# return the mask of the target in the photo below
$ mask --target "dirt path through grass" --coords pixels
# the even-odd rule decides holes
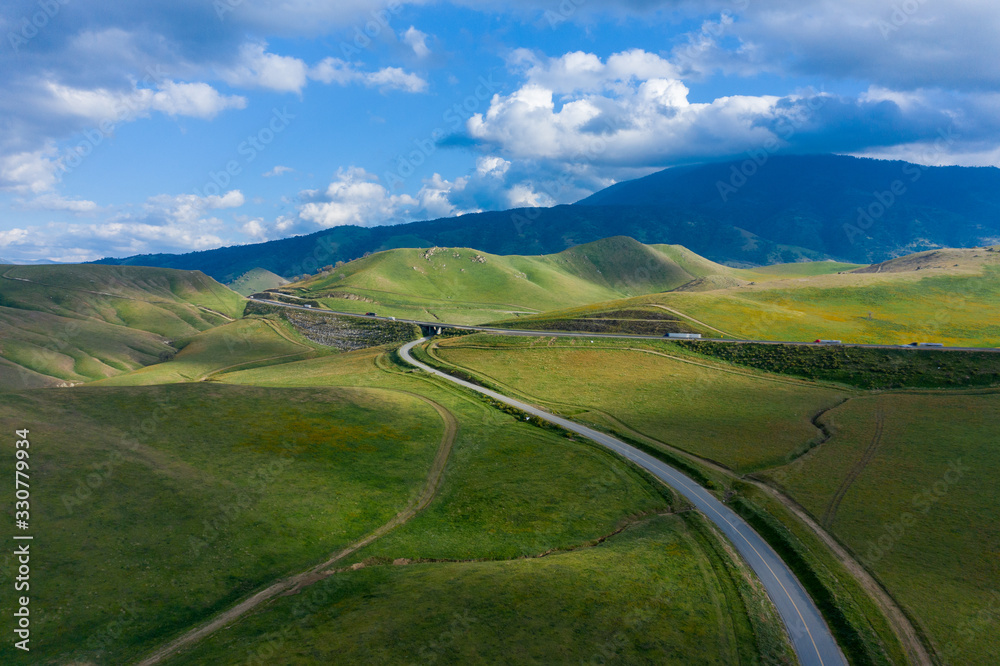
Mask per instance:
[[[331,556],[328,560],[304,572],[280,580],[202,625],[187,632],[139,662],[137,666],[151,666],[159,663],[214,632],[231,624],[250,611],[280,594],[294,594],[303,588],[332,574],[328,570],[332,565],[361,548],[368,545],[408,521],[428,505],[437,494],[458,430],[458,421],[450,411],[438,403],[423,396],[407,391],[396,391],[418,398],[435,409],[444,422],[445,428],[437,453],[429,471],[426,483],[420,495],[406,508],[389,521],[358,541]]]
[[[729,336],[735,338],[740,337],[721,330],[696,319],[678,310],[659,304],[648,304],[654,307],[662,309],[687,319],[695,323],[725,336]]]
[[[830,529],[836,517],[837,512],[847,492],[874,457],[881,442],[884,427],[885,417],[883,406],[880,400],[876,406],[876,422],[872,438],[869,445],[859,460],[853,465],[833,496],[821,519],[821,523],[826,529]]]

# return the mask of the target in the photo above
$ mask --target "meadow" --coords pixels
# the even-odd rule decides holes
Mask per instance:
[[[1000,489],[994,479],[1000,458],[995,429],[1000,415],[1000,391],[891,393],[856,398],[821,417],[833,434],[830,440],[790,465],[769,471],[765,475],[824,523],[881,580],[918,624],[944,662],[952,664],[982,664],[985,655],[1000,653],[1000,529],[995,510],[1000,502]]]
[[[883,344],[908,344],[915,341],[937,341],[949,346],[1000,347],[1000,320],[992,316],[1000,299],[1000,254],[978,250],[946,250],[908,256],[870,268],[850,270],[834,265],[798,264],[756,268],[737,284],[710,284],[704,289],[692,290],[687,287],[672,291],[547,312],[542,315],[505,320],[504,324],[531,329],[534,320],[579,320],[599,313],[638,309],[665,308],[688,320],[695,330],[711,336],[761,340],[811,341],[817,339],[840,339],[845,342]],[[837,268],[834,272],[814,272]]]
[[[801,451],[823,435],[810,421],[816,414],[841,402],[845,396],[842,390],[779,380],[761,374],[726,372],[730,369],[710,361],[698,362],[677,354],[669,343],[643,345],[635,348],[603,348],[604,341],[576,340],[513,342],[492,336],[478,335],[444,340],[432,351],[441,360],[480,375],[508,392],[530,397],[584,422],[633,430],[741,473],[773,466]]]
[[[306,569],[390,519],[421,490],[445,428],[433,408],[411,395],[376,389],[268,389],[201,384],[146,387],[84,387],[3,394],[0,412],[2,422],[31,430],[32,533],[40,555],[32,558],[32,658],[38,663],[129,663],[171,636],[211,616],[277,578]],[[13,664],[16,650],[8,640],[0,648],[0,660]],[[9,553],[0,572],[6,588],[15,569]],[[13,505],[3,511],[13,522]]]
[[[672,513],[685,508],[667,489],[604,449],[525,423],[450,385],[394,366],[386,349],[370,349],[282,365],[233,371],[219,376],[220,381],[261,386],[368,385],[415,391],[447,407],[458,419],[459,431],[440,490],[432,503],[413,519],[346,559],[337,573],[292,597],[276,599],[230,630],[213,636],[169,663],[199,663],[235,652],[250,659],[265,654],[267,663],[302,663],[336,654],[360,661],[410,661],[415,655],[469,663],[494,663],[498,660],[557,661],[597,658],[629,661],[711,663],[792,663],[782,627],[755,581],[700,517]],[[474,619],[472,632],[454,633],[454,617]],[[438,635],[455,638],[439,655],[440,640],[426,640]],[[630,617],[627,628],[614,618]]]
[[[770,382],[749,367],[742,376],[735,366],[695,366],[686,375],[672,367],[693,359],[678,344],[648,343],[647,349],[674,349],[675,359],[625,352],[620,347],[635,343],[553,339],[526,340],[478,335],[443,339],[424,356],[442,367],[453,367],[484,383],[617,434],[642,435],[680,449],[764,479],[800,505],[843,544],[886,590],[911,620],[925,644],[943,663],[974,664],[997,651],[1000,532],[994,510],[1000,498],[990,476],[998,465],[995,426],[1000,413],[1000,392],[995,390],[907,391],[866,392],[803,381],[795,388],[773,375]],[[842,631],[839,638],[859,645],[860,663],[882,663],[879,652],[898,656],[875,604],[841,572],[822,543],[778,502],[751,484],[734,478],[727,480],[707,468],[705,476],[713,487],[736,494],[732,504],[778,548],[829,611],[828,623]],[[824,435],[817,438],[799,429],[785,389],[802,398],[811,394],[833,399],[814,419]],[[788,437],[785,461],[748,464],[747,458]],[[664,385],[672,378],[696,393],[701,401],[682,403],[684,397]],[[734,421],[707,418],[722,405],[741,416]],[[696,447],[698,430],[718,439],[713,447]],[[733,442],[743,465],[734,464],[727,442]],[[854,383],[868,386],[859,364]],[[883,375],[877,366],[866,369],[873,378]],[[657,414],[665,425],[658,425],[644,414]],[[690,372],[707,374],[699,382]],[[755,427],[754,409],[762,425]]]

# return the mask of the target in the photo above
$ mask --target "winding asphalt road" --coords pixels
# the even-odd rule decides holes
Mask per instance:
[[[644,468],[683,496],[719,528],[731,542],[760,579],[784,622],[802,666],[846,666],[847,662],[816,606],[791,571],[774,551],[746,522],[707,491],[681,472],[649,455],[615,438],[496,392],[449,375],[416,360],[410,354],[411,348],[430,339],[425,337],[405,345],[399,350],[400,356],[408,363],[427,372],[512,406],[592,440]]]

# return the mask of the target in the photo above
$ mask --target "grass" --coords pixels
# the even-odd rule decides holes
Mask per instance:
[[[990,315],[1000,297],[1000,255],[976,250],[947,250],[902,258],[876,272],[843,272],[809,275],[811,264],[755,269],[757,280],[745,273],[743,283],[710,285],[711,289],[699,291],[681,290],[546,312],[540,319],[580,319],[598,312],[664,306],[680,312],[731,337],[764,340],[811,341],[815,339],[841,339],[847,343],[906,344],[916,341],[936,341],[951,346],[1000,347],[1000,324]],[[530,328],[534,316],[508,321],[517,327]]]
[[[319,345],[311,344],[303,338],[288,324],[276,318],[249,317],[204,332],[187,341],[179,353],[171,360],[97,382],[101,386],[133,386],[200,381],[228,368],[285,361],[295,357],[321,355],[330,352]]]
[[[373,576],[386,582],[370,592],[366,600],[326,597],[316,612],[328,619],[309,621],[308,635],[294,634],[297,647],[284,663],[298,663],[296,655],[323,654],[335,649],[360,660],[400,659],[393,650],[420,650],[425,643],[411,638],[446,631],[450,611],[462,608],[420,587],[438,580],[451,580],[451,588],[479,599],[476,610],[481,630],[496,636],[512,613],[525,618],[525,637],[518,648],[527,659],[584,659],[614,631],[569,609],[590,598],[580,576],[593,565],[601,568],[611,594],[601,593],[611,616],[629,614],[649,593],[621,595],[624,560],[616,554],[606,566],[604,549],[645,527],[631,527],[597,547],[585,547],[649,513],[680,506],[664,488],[607,451],[528,424],[492,408],[478,398],[416,372],[379,370],[394,367],[380,350],[370,349],[278,366],[235,371],[221,376],[222,381],[275,386],[337,384],[390,386],[419,392],[447,406],[459,418],[459,433],[439,496],[422,514],[345,561],[368,565],[363,570],[338,573],[322,586]],[[675,604],[697,607],[702,626],[671,639],[669,649],[655,638],[643,639],[645,660],[696,660],[705,649],[720,663],[733,662],[737,653],[749,663],[785,663],[788,647],[768,601],[764,601],[752,575],[733,566],[718,536],[700,526],[690,547],[699,549],[704,568],[691,584],[717,590],[675,592]],[[231,636],[219,636],[174,663],[196,663],[240,646],[248,655],[267,650],[267,628],[287,627],[282,617],[294,612],[297,602],[280,600]],[[456,659],[487,662],[510,659],[509,653],[477,635],[459,640]],[[733,629],[714,632],[708,648],[702,645],[706,618],[716,618],[717,608],[729,609]],[[395,608],[388,635],[352,625],[363,617],[379,617]],[[548,582],[548,569],[534,568],[547,561],[560,562],[566,576]],[[684,534],[692,531],[687,519],[656,518]],[[631,634],[613,649],[634,656]],[[401,567],[387,566],[398,559],[424,563]],[[662,560],[655,568],[673,570],[672,559]],[[465,577],[478,570],[494,572],[487,576]],[[464,653],[477,644],[480,652]],[[534,556],[555,551],[540,560]]]
[[[661,245],[647,246],[627,237],[616,237],[578,246],[554,255],[534,256],[496,256],[467,248],[397,249],[376,253],[284,289],[307,299],[317,299],[331,309],[362,313],[367,311],[407,318],[456,323],[477,323],[607,300],[674,289],[707,276],[718,275],[737,280],[736,276],[764,280],[769,276],[734,269],[711,262],[679,246]]]
[[[623,431],[623,422],[646,435],[704,456],[706,451],[691,448],[700,429],[712,428],[721,442],[736,442],[739,455],[760,455],[761,446],[785,435],[795,421],[794,414],[770,412],[754,431],[752,418],[729,421],[720,418],[707,426],[698,406],[714,414],[723,403],[728,410],[740,410],[739,399],[722,388],[731,387],[751,405],[790,407],[789,396],[827,396],[839,401],[849,396],[822,387],[770,381],[764,376],[734,375],[724,366],[709,367],[684,365],[685,351],[671,343],[648,343],[648,349],[658,348],[681,356],[677,359],[654,358],[660,369],[636,362],[621,347],[635,342],[618,341],[618,349],[592,349],[587,341],[552,340],[551,348],[546,340],[527,343],[520,339],[473,336],[443,342],[431,353],[448,362],[455,362],[504,391],[515,385],[523,397],[538,404],[540,395],[569,396],[564,403],[546,406],[642,445],[639,433]],[[897,664],[906,657],[881,609],[820,540],[783,506],[751,484],[701,468],[702,483],[723,492],[728,489],[737,492],[732,504],[780,552],[811,593],[853,663]],[[703,393],[708,387],[717,392],[693,403],[682,403],[672,391],[659,387],[647,392],[655,396],[651,404],[644,391],[658,374],[693,385]],[[794,458],[822,439],[804,433],[789,442],[792,448],[785,459]],[[657,415],[670,427],[638,427],[644,412]],[[675,464],[679,455],[648,444],[643,448]],[[674,366],[687,367],[706,376],[700,381],[678,373]],[[680,432],[686,427],[691,431],[682,438],[667,439],[663,433]],[[682,460],[687,467],[700,467],[696,461]],[[594,404],[607,416],[595,418]],[[717,455],[711,457],[734,466],[732,461]],[[542,379],[541,375],[552,376],[552,386]]]
[[[411,564],[407,566],[377,566],[339,573],[291,598],[282,599],[232,630],[209,639],[198,648],[168,663],[180,664],[205,663],[222,659],[259,660],[270,664],[351,663],[643,663],[723,664],[766,662],[742,638],[735,627],[742,619],[728,615],[725,592],[713,572],[711,559],[684,517],[659,517],[634,527],[597,547],[538,558],[488,562]],[[769,663],[791,663],[778,642]]]
[[[719,374],[725,367],[711,364],[696,365],[670,351],[677,348],[665,343],[646,345],[634,351],[621,348],[604,349],[588,340],[560,341],[551,347],[535,342],[503,340],[488,336],[469,336],[440,342],[436,354],[443,360],[488,378],[505,388],[547,402],[554,396],[571,396],[551,405],[563,413],[593,410],[603,426],[608,423],[602,413],[643,434],[743,473],[779,464],[821,435],[811,422],[813,415],[842,401],[843,393],[831,388],[771,381],[767,376],[735,373]],[[589,414],[572,415],[583,422],[593,422]]]
[[[834,437],[795,464],[767,473],[818,519],[826,519],[834,533],[856,553],[916,621],[937,652],[949,664],[980,664],[1000,651],[1000,533],[995,512],[1000,496],[993,474],[1000,462],[995,433],[1000,410],[1000,392],[974,393],[894,393],[856,399],[824,416]],[[839,489],[843,499],[836,505]]]
[[[389,520],[421,490],[444,428],[434,409],[410,395],[372,389],[269,389],[198,384],[159,387],[117,388],[84,387],[66,391],[35,391],[5,394],[0,409],[1,421],[31,431],[32,532],[43,554],[31,559],[32,630],[32,659],[37,663],[126,663],[278,577],[300,571]],[[13,662],[16,650],[9,641],[0,646],[0,660]],[[9,555],[0,571],[8,585],[15,569]],[[3,511],[13,521],[13,505]]]
[[[280,287],[290,283],[288,280],[270,271],[260,268],[255,268],[245,273],[226,285],[231,289],[242,296],[248,296],[266,289]]]
[[[887,349],[827,346],[823,347],[809,347],[785,345],[731,344],[703,341],[695,343],[678,342],[678,344],[696,353],[740,365],[812,380],[832,381],[865,389],[987,387],[1000,385],[1000,354],[993,352],[981,352]]]
[[[241,316],[244,307],[241,297],[201,273],[163,269],[85,265],[0,267],[0,358],[0,390],[72,384],[102,379],[168,359],[176,350],[168,343],[192,336]]]

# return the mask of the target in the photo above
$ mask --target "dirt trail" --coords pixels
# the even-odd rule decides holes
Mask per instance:
[[[747,477],[747,480],[779,501],[819,537],[834,555],[878,605],[892,626],[904,649],[911,663],[917,666],[931,666],[934,662],[919,637],[912,623],[900,607],[879,582],[829,533],[802,507],[793,500],[767,484]]]
[[[630,427],[609,414],[598,410],[590,409],[630,436],[664,448],[674,454],[734,479],[739,479],[752,484],[768,494],[787,508],[826,545],[837,559],[877,604],[886,617],[907,654],[909,662],[917,666],[930,666],[934,663],[911,621],[894,599],[866,568],[862,566],[846,549],[841,543],[828,532],[800,505],[777,489],[750,476],[741,476],[725,466],[705,459],[649,436]],[[867,465],[878,446],[884,421],[884,414],[879,406],[877,426],[878,432],[869,448],[871,455],[866,451],[867,461],[859,463],[861,470]],[[814,416],[813,424],[823,431],[815,421],[827,412],[842,406],[847,400]],[[514,393],[522,395],[528,402],[541,403],[538,399],[506,387]],[[448,365],[462,367],[431,354],[438,360]],[[804,384],[809,382],[790,380],[797,383]],[[634,349],[656,354],[648,350]],[[687,359],[676,358],[690,363]],[[717,370],[727,370],[712,367]],[[666,354],[659,354],[673,358]]]
[[[184,634],[139,662],[137,666],[152,666],[176,654],[179,650],[189,647],[203,638],[231,624],[250,611],[279,595],[295,594],[303,588],[325,578],[334,572],[326,571],[338,561],[373,542],[409,520],[428,505],[436,495],[458,431],[458,422],[452,413],[440,404],[417,394],[406,391],[399,391],[417,398],[434,408],[441,417],[445,426],[445,431],[421,494],[405,509],[388,522],[360,540],[333,555],[326,561],[304,572],[280,580],[217,616],[208,622]]]
[[[874,432],[869,445],[861,458],[852,467],[838,488],[824,512],[820,522],[826,529],[830,529],[836,517],[837,512],[847,492],[874,457],[881,442],[884,426],[885,416],[883,406],[880,401],[876,407],[876,420]]]
[[[299,356],[314,351],[311,347],[295,340],[282,331],[280,325],[268,320],[263,320],[278,336],[295,345],[303,348],[303,352],[297,352],[241,362],[213,370],[206,373],[194,381],[205,381],[215,375],[225,373],[241,366],[254,364]]]
[[[662,309],[689,320],[697,324],[726,336],[736,338],[740,337],[721,330],[696,319],[678,310],[659,304],[648,304],[654,307]]]

